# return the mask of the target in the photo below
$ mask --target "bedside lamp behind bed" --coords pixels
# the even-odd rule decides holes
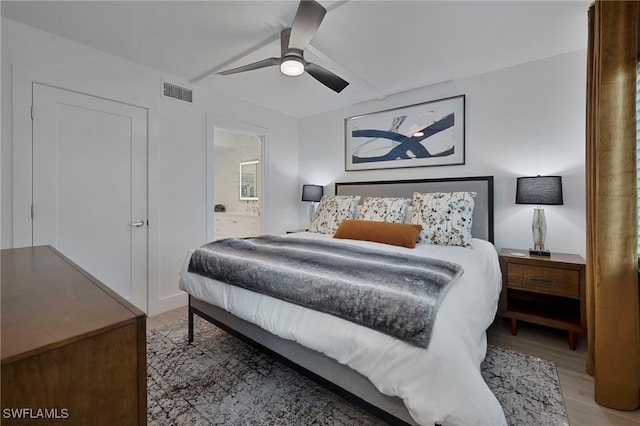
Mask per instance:
[[[302,201],[310,201],[311,203],[309,207],[309,222],[310,224],[315,212],[315,203],[319,202],[323,195],[323,186],[319,185],[305,184],[302,191]]]

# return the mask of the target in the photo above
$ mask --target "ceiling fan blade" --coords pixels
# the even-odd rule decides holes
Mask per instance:
[[[311,63],[306,63],[305,70],[308,73],[314,78],[321,83],[338,93],[340,93],[350,83],[333,73],[318,65]]]
[[[301,0],[292,25],[289,41],[288,49],[297,49],[302,51],[312,39],[319,27],[326,13],[326,9],[314,0]]]
[[[272,57],[256,62],[235,68],[219,72],[216,74],[225,75],[233,74],[237,73],[254,70],[280,64],[280,58],[274,58]]]

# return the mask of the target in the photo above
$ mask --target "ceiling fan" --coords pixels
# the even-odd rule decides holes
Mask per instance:
[[[289,76],[297,76],[306,72],[318,81],[339,94],[349,83],[330,71],[316,64],[308,62],[304,59],[304,49],[309,43],[318,29],[326,13],[326,9],[314,0],[301,0],[291,28],[284,29],[280,34],[281,46],[281,58],[272,57],[246,65],[219,72],[216,74],[227,75],[278,65],[282,73]]]

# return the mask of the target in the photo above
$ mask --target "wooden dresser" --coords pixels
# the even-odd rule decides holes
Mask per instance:
[[[50,246],[1,250],[1,424],[146,425],[146,317],[143,313]]]

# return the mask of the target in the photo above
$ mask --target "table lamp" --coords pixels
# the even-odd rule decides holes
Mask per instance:
[[[319,202],[323,195],[323,186],[319,185],[305,184],[302,190],[302,201],[310,201],[311,203],[309,209],[309,221],[311,222],[313,216],[315,212],[315,203]]]
[[[547,227],[544,212],[540,205],[563,205],[562,180],[561,176],[537,176],[533,177],[521,177],[517,178],[516,198],[516,204],[533,204],[538,206],[534,210],[532,225],[534,248],[529,250],[530,255],[550,256],[550,252],[544,248]]]

